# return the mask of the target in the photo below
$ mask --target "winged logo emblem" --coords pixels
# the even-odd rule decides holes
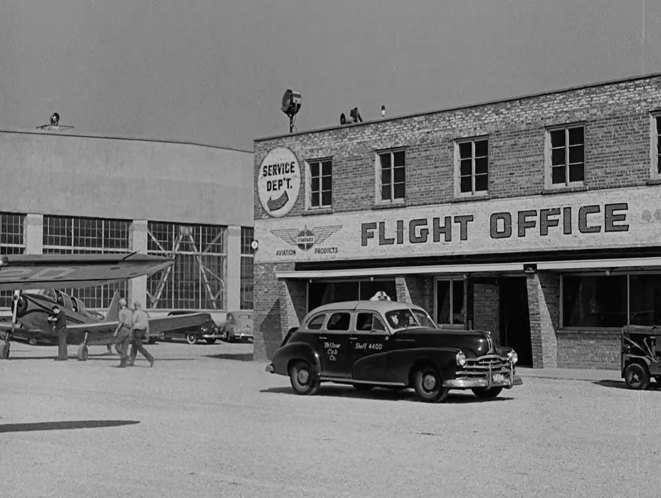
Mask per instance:
[[[321,244],[333,234],[342,228],[342,225],[332,225],[328,226],[314,227],[310,229],[306,226],[301,230],[295,228],[289,229],[279,229],[271,230],[271,233],[284,241],[290,245],[296,246],[305,251],[308,250],[316,244]]]

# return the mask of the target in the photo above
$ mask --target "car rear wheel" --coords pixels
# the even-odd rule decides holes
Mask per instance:
[[[495,398],[499,395],[503,388],[501,387],[494,387],[490,388],[476,388],[472,389],[475,396],[481,399],[491,399]]]
[[[627,386],[632,389],[643,390],[647,388],[649,384],[650,378],[648,371],[643,365],[636,363],[630,363],[625,369],[624,376]]]
[[[195,344],[197,341],[197,335],[195,334],[189,333],[185,336],[187,344]]]
[[[303,395],[310,395],[315,394],[318,390],[320,385],[320,381],[314,378],[312,370],[309,363],[305,361],[297,361],[291,366],[289,374],[290,374],[290,380],[292,387],[296,393]]]
[[[77,353],[77,357],[78,361],[86,361],[88,358],[88,346],[84,344],[80,344],[78,348]]]
[[[439,402],[444,400],[447,396],[449,392],[449,388],[445,388],[442,386],[443,380],[437,369],[431,366],[426,366],[417,370],[414,375],[414,388],[417,395],[422,401],[429,402]]]

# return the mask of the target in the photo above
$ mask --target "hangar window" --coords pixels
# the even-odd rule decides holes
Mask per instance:
[[[607,275],[603,274],[565,275],[562,279],[562,323],[564,327],[594,327],[598,328],[619,327],[626,325],[652,325],[661,323],[661,275],[652,273],[646,274],[629,274]]]
[[[661,179],[661,112],[652,115],[651,136],[651,178],[656,179]]]
[[[442,325],[464,325],[464,294],[464,280],[463,279],[437,279],[435,283],[435,303],[434,316],[437,324]]]
[[[57,216],[44,215],[43,220],[43,254],[99,254],[128,251],[130,246],[130,221],[124,220]],[[127,282],[110,283],[98,286],[78,289],[70,289],[65,292],[81,300],[87,308],[106,308],[110,303],[115,292],[119,291],[125,297],[127,293]]]
[[[309,208],[313,209],[315,208],[332,207],[332,159],[319,160],[309,161]]]
[[[550,129],[547,133],[546,176],[546,183],[548,187],[577,186],[583,186],[585,165],[584,138],[584,125]]]
[[[150,307],[170,309],[224,309],[226,305],[226,226],[185,224],[149,221],[148,226],[148,254],[171,257],[175,259],[175,264],[152,275],[147,279],[147,297]]]
[[[253,309],[254,268],[254,253],[251,244],[254,239],[254,229],[251,227],[241,227],[241,257],[240,280],[240,309]]]
[[[19,254],[23,254],[25,249],[24,230],[25,214],[7,213],[0,213],[0,254],[4,255]],[[13,294],[12,291],[0,291],[0,307],[5,307],[10,308]]]
[[[486,194],[488,190],[488,140],[485,138],[460,141],[455,143],[455,169],[456,175],[455,190],[456,194],[460,196]]]
[[[378,192],[377,197],[381,203],[400,202],[405,200],[405,150],[395,150],[393,151],[379,152],[377,164],[377,184]]]

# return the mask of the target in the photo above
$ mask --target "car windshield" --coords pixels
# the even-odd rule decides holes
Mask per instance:
[[[386,313],[386,318],[391,327],[395,330],[421,326],[411,309],[407,308],[395,310]]]
[[[420,310],[414,309],[413,312],[421,326],[432,328],[438,328],[432,319],[424,310]]]

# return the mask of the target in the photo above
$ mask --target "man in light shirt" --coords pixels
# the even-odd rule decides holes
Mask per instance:
[[[131,310],[127,308],[127,301],[122,297],[119,301],[120,309],[118,315],[118,325],[113,335],[116,338],[115,345],[117,352],[120,356],[120,368],[126,367],[128,359],[128,347],[131,339],[133,324],[133,319]]]
[[[141,309],[141,303],[137,301],[134,302],[133,321],[133,339],[129,358],[127,362],[128,366],[133,366],[138,352],[140,352],[148,361],[151,367],[154,365],[154,357],[143,347],[143,341],[148,341],[149,337],[149,318],[147,313]]]

